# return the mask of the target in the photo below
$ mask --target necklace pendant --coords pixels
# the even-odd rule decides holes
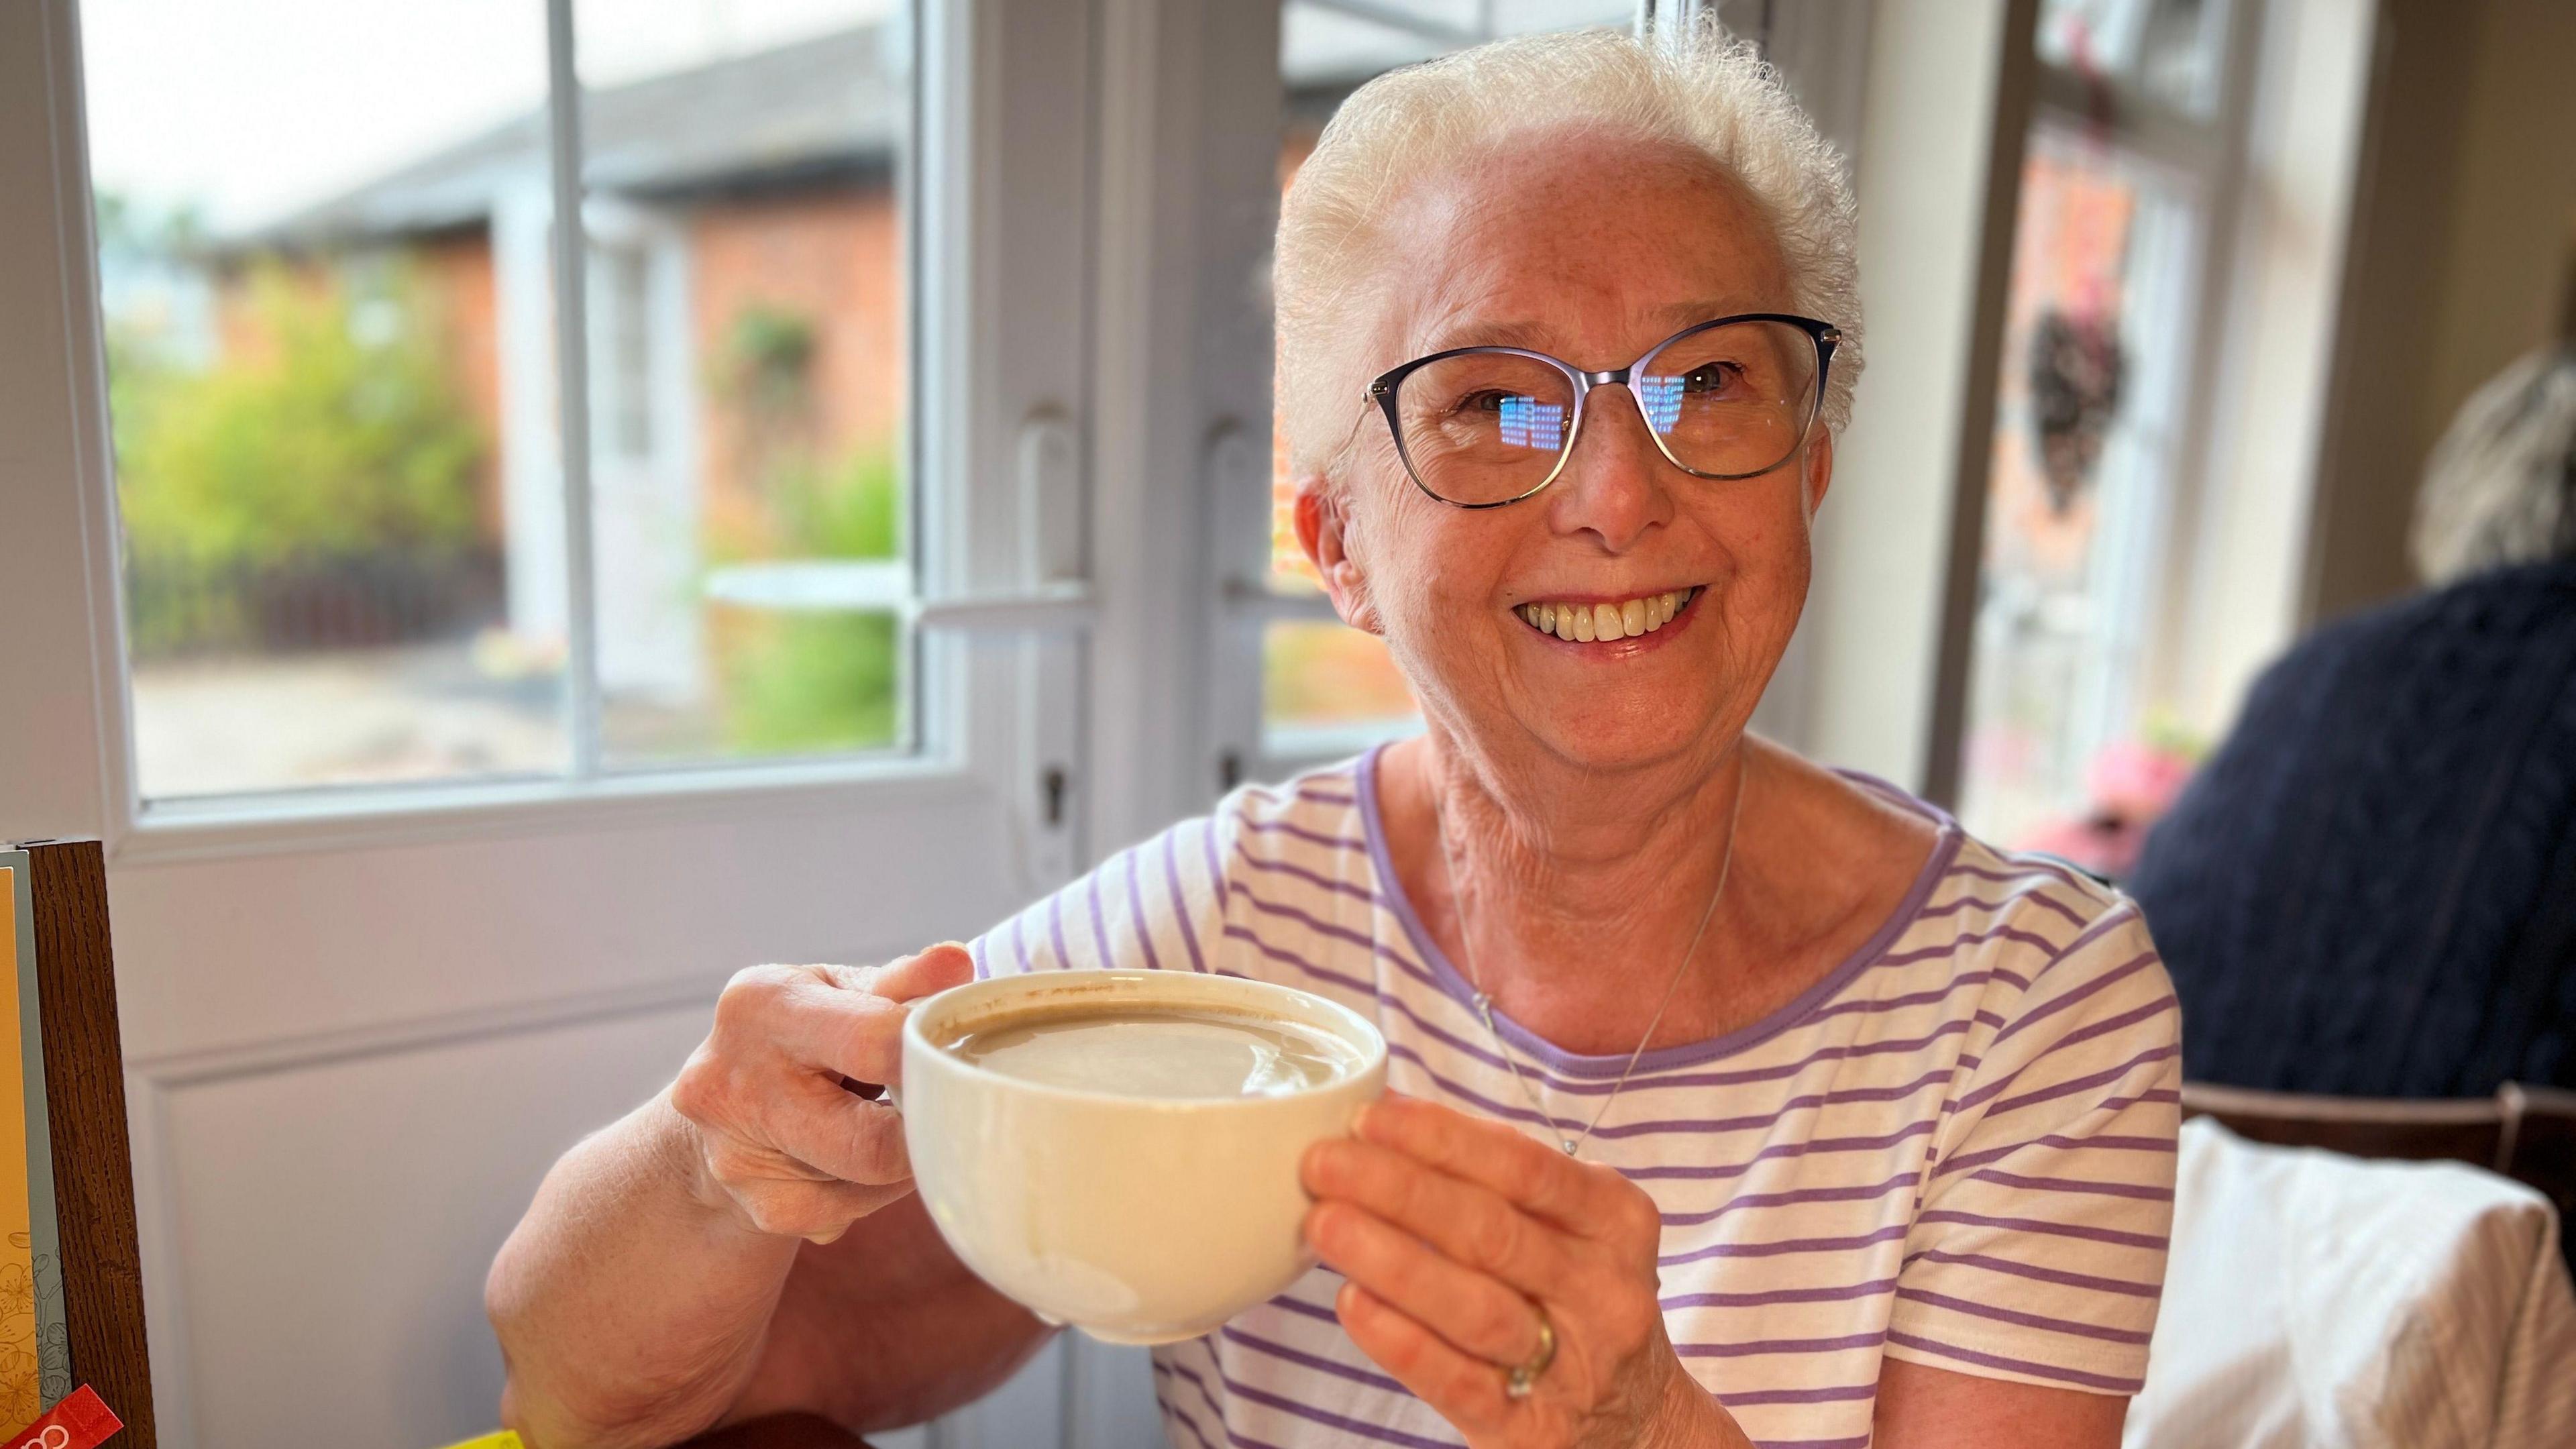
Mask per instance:
[[[1565,1154],[1571,1158],[1577,1155],[1578,1143],[1572,1139],[1560,1139],[1560,1144]]]

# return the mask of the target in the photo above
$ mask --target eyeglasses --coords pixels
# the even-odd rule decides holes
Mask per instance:
[[[1826,322],[1787,314],[1745,314],[1702,322],[1665,339],[1627,367],[1590,373],[1536,350],[1489,346],[1450,349],[1413,360],[1378,376],[1367,389],[1386,417],[1402,462],[1416,485],[1436,501],[1467,509],[1495,508],[1526,498],[1555,480],[1571,454],[1591,391],[1610,383],[1626,386],[1658,450],[1671,464],[1697,477],[1719,480],[1753,477],[1773,470],[1796,453],[1816,419],[1839,330]]]

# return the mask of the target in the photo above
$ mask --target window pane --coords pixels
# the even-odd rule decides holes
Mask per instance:
[[[886,747],[903,740],[906,640],[895,610],[913,592],[905,539],[903,437],[907,384],[901,180],[909,110],[909,37],[903,10],[882,0],[754,0],[717,9],[644,0],[579,0],[576,51],[583,81],[594,556],[604,760],[613,768]]]
[[[2035,41],[2038,58],[2052,66],[2128,86],[2193,115],[2210,116],[2218,107],[2227,0],[2044,0]]]
[[[508,237],[547,230],[543,9],[529,0],[90,0],[83,8],[86,90],[123,542],[139,788],[150,799],[336,784],[550,772],[563,768],[561,498],[541,447],[519,445],[554,426],[546,272],[496,268]]]
[[[2171,505],[2180,413],[2191,390],[2191,306],[2197,203],[2176,178],[2135,161],[2101,140],[2035,128],[2025,168],[1993,455],[1970,682],[1961,818],[1988,838],[2084,856],[2088,865],[2118,870],[2118,835],[2096,823],[2095,771],[2118,761],[2154,727],[2140,696],[2144,645],[2159,601],[2152,583]],[[2085,847],[2096,835],[2113,842],[2112,856]]]
[[[1366,80],[1389,69],[1422,61],[1488,37],[1601,25],[1625,27],[1633,21],[1634,0],[1392,0],[1371,7],[1372,19],[1335,6],[1288,0],[1282,7],[1282,68],[1286,99],[1279,176],[1284,191],[1340,102]],[[1349,753],[1377,740],[1418,730],[1419,714],[1383,643],[1335,622],[1272,622],[1264,631],[1264,752],[1277,761]],[[1277,593],[1314,595],[1320,588],[1297,540],[1293,520],[1294,492],[1283,447],[1274,439],[1273,521],[1268,584]]]
[[[1420,729],[1418,708],[1381,639],[1333,621],[1275,621],[1265,626],[1263,752],[1270,758],[1284,760],[1353,754],[1378,741],[1415,733]]]

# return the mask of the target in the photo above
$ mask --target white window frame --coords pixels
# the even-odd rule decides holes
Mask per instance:
[[[2127,655],[2126,677],[2104,680],[2076,718],[2098,746],[2135,728],[2142,700],[2160,697],[2176,647],[2168,591],[2177,577],[2177,541],[2191,538],[2212,487],[2213,434],[2221,404],[2222,359],[2233,344],[2227,312],[2235,277],[2263,7],[2255,0],[2219,0],[2209,21],[2217,68],[2209,115],[2197,116],[2118,77],[2097,82],[2111,109],[2107,120],[2093,114],[2097,98],[2080,76],[2036,59],[2032,26],[2020,27],[2021,64],[2029,67],[2028,116],[2013,152],[2016,169],[2033,125],[2043,121],[2063,131],[2099,128],[2130,162],[2168,176],[2199,210],[2186,250],[2188,309],[2182,364],[2187,381],[2176,403],[2161,488],[2142,510],[2143,536],[2125,540],[2123,558],[2093,560],[2091,576],[2126,643],[2106,637],[2098,647]],[[1968,418],[1978,428],[1974,463],[1960,469],[1922,783],[1926,798],[1956,806],[1965,779],[1974,642],[1981,591],[1993,416],[1994,373],[2000,365],[2000,329],[1994,348],[1974,357],[1984,400]],[[2008,250],[2019,197],[2019,169],[2010,178],[1989,177],[1989,186],[2011,192],[2003,244]],[[1980,304],[2001,308],[2000,289]]]
[[[145,800],[136,776],[122,596],[111,543],[118,535],[75,0],[46,0],[36,8],[48,84],[33,91],[57,159],[47,180],[60,221],[58,302],[73,415],[90,657],[45,656],[16,677],[42,692],[92,698],[95,772],[68,791],[0,788],[0,819],[49,796],[59,833],[101,835],[115,859],[133,861],[579,828],[636,820],[717,819],[765,812],[861,809],[954,790],[1004,790],[1030,810],[1053,878],[1071,865],[1079,836],[1066,789],[1042,783],[1048,768],[1074,779],[1075,732],[1031,730],[1049,714],[1023,705],[1041,670],[1069,671],[1091,611],[1080,570],[1084,476],[1075,412],[1087,398],[1086,256],[1061,241],[1086,200],[1051,182],[1088,173],[1091,56],[1084,12],[1035,0],[924,0],[916,20],[915,137],[905,208],[913,346],[911,495],[919,598],[904,608],[918,640],[910,752],[614,770],[600,768],[587,511],[589,459],[584,235],[561,227],[553,244],[562,440],[573,607],[567,689],[574,759],[565,776]],[[579,206],[573,95],[572,0],[530,0],[545,7],[550,34],[552,181],[558,216]],[[23,580],[46,572],[0,544],[0,570]],[[90,797],[66,814],[61,799]]]

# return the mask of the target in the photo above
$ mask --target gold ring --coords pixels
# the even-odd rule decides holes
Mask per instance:
[[[1533,1304],[1538,1317],[1539,1346],[1529,1360],[1508,1370],[1505,1392],[1508,1399],[1517,1401],[1529,1397],[1537,1380],[1551,1364],[1557,1350],[1556,1338],[1550,1321],[1543,1307]]]

